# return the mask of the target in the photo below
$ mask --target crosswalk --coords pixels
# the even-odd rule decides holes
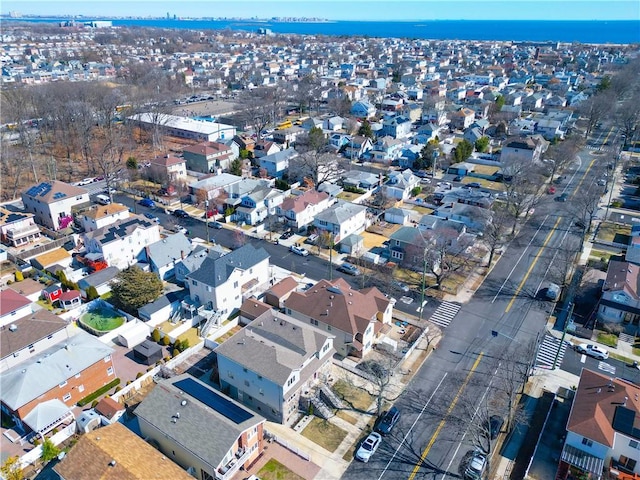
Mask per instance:
[[[561,365],[568,343],[546,333],[539,347],[536,357],[536,367],[551,369],[553,366],[555,361],[557,366]],[[556,360],[556,355],[558,356],[557,361]]]
[[[441,303],[432,315],[429,320],[431,322],[445,329],[451,322],[461,308],[461,305],[445,301]]]
[[[590,145],[586,146],[586,149],[593,151],[610,152],[614,152],[615,148],[614,147],[606,146],[601,146]]]
[[[601,360],[598,364],[598,369],[602,370],[610,374],[615,375],[616,371],[616,367],[607,363]]]

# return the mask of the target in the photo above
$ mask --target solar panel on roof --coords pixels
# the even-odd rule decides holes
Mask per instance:
[[[240,424],[248,420],[254,416],[252,413],[223,397],[216,392],[190,378],[186,378],[172,384],[177,388],[193,397],[235,423]]]
[[[50,191],[52,187],[51,184],[44,182],[40,185],[40,189],[39,196],[44,196]]]
[[[618,405],[615,410],[614,417],[612,424],[614,430],[630,435],[632,434],[635,417],[635,412],[632,410],[621,405]]]

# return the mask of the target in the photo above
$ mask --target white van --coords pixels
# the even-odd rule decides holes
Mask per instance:
[[[111,202],[109,196],[101,194],[97,195],[96,196],[96,202],[102,205],[109,205]]]

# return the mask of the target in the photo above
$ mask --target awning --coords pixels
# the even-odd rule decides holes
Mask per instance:
[[[586,472],[594,474],[597,479],[600,479],[603,471],[604,463],[604,459],[596,457],[576,447],[566,444],[565,444],[560,458],[565,462]]]

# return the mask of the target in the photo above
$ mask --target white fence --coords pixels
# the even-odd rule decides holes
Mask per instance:
[[[43,448],[42,445],[38,445],[24,455],[20,457],[19,462],[22,469],[26,468],[29,464],[34,464],[42,455]],[[65,427],[57,433],[49,437],[51,441],[55,446],[60,444],[72,436],[76,430],[76,421]]]

